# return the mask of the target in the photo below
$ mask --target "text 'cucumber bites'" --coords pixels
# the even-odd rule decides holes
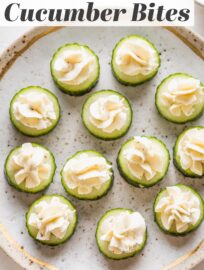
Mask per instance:
[[[160,57],[158,51],[150,41],[140,36],[136,35],[131,35],[122,39],[118,42],[113,50],[112,55],[112,62],[111,60],[112,70],[114,75],[119,82],[125,85],[130,85],[134,86],[142,83],[149,80],[155,76],[158,71],[160,64]]]
[[[90,91],[96,84],[99,78],[100,68],[98,57],[88,46],[75,43],[67,44],[59,48],[54,55],[52,59],[50,64],[51,72],[53,79],[59,88],[65,93],[70,95],[79,96],[84,94]]]
[[[159,85],[156,92],[155,99],[156,106],[160,114],[166,119],[172,122],[180,124],[188,122],[193,120],[197,118],[202,114],[204,107],[204,88],[202,83],[198,80],[187,74],[181,73],[175,73],[165,78]]]
[[[83,106],[82,113],[82,120],[85,126],[91,134],[98,138],[105,140],[114,140],[119,138],[125,135],[129,129],[132,122],[132,109],[130,104],[126,97],[120,93],[116,91],[110,90],[102,90],[95,93],[88,97]]]
[[[46,134],[53,130],[57,124],[59,120],[60,116],[60,108],[59,103],[57,97],[53,93],[46,89],[42,88],[38,86],[30,86],[21,90],[15,95],[11,101],[10,106],[10,117],[11,121],[16,128],[22,133],[26,135],[34,137]]]
[[[33,203],[30,207],[26,215],[26,225],[29,233],[31,237],[40,242],[44,244],[51,245],[58,245],[63,243],[71,237],[75,230],[77,223],[77,217],[76,210],[69,200],[60,195],[45,195]]]
[[[78,198],[78,199],[93,200],[98,199],[103,196],[108,192],[112,185],[113,181],[113,172],[111,163],[108,161],[106,159],[103,155],[96,151],[90,150],[86,150],[84,151],[80,151],[75,154],[67,160],[61,172],[62,179],[62,183],[65,189],[69,194]]]
[[[53,180],[54,175],[56,167],[55,160],[53,154],[49,150],[42,146],[38,144],[32,143],[24,143],[24,144],[13,149],[9,154],[6,160],[5,165],[5,172],[7,179],[8,183],[13,186],[18,190],[30,193],[35,193],[43,190],[48,187]]]
[[[111,259],[119,260],[128,258],[133,256],[143,249],[146,243],[147,235],[146,223],[142,215],[138,212],[129,209],[121,208],[116,208],[108,211],[102,216],[97,225],[96,234],[96,241],[99,249],[102,254],[107,257]]]
[[[148,187],[152,186],[156,184],[163,179],[166,174],[168,170],[170,158],[169,152],[163,142],[154,137],[146,136],[136,136],[123,144],[119,152],[117,160],[119,171],[122,177],[129,183],[135,186],[142,187]]]
[[[178,170],[186,176],[191,177],[202,177],[204,174],[204,127],[196,126],[198,127],[192,127],[185,130],[180,134],[176,141],[174,148],[174,163]]]

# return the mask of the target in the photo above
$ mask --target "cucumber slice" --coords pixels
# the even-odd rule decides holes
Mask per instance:
[[[181,73],[176,73],[170,75],[163,80],[158,86],[156,92],[155,99],[155,103],[158,111],[162,117],[171,122],[180,124],[188,122],[197,119],[202,114],[204,107],[204,91],[203,84],[198,80],[187,74]],[[182,96],[182,91],[187,91],[185,96]],[[192,88],[198,89],[190,93],[191,87]]]
[[[147,188],[152,186],[156,184],[162,180],[165,176],[168,170],[169,165],[170,161],[170,156],[169,152],[167,148],[163,142],[154,137],[146,136],[139,137],[133,138],[123,144],[118,154],[117,161],[118,168],[121,175],[128,183],[134,186],[138,187]],[[136,176],[142,167],[138,166],[137,162],[133,164],[135,171],[131,167],[129,161],[128,163],[127,154],[131,154],[134,148],[135,142],[138,138],[140,142],[144,139],[147,140],[148,145],[150,142],[154,148],[153,148],[151,153],[155,154],[159,153],[157,157],[159,164],[163,163],[163,165],[157,170],[155,175],[151,178],[147,179],[145,175],[145,169],[143,173],[140,178]],[[144,155],[145,159],[144,163],[152,169],[151,164],[152,160],[150,159],[148,160],[149,156],[148,154],[148,150],[150,146],[145,147],[141,145],[137,147],[143,147],[138,149],[141,153],[141,155]],[[133,153],[132,154],[137,155]],[[139,156],[136,157],[139,158]]]
[[[67,44],[60,47],[55,53],[52,58],[50,65],[51,74],[54,81],[60,90],[67,94],[75,96],[80,96],[85,94],[91,90],[97,83],[99,78],[100,72],[100,68],[98,56],[86,45],[82,45],[75,43]],[[65,78],[66,72],[71,65],[71,72],[73,73],[69,76],[73,75],[69,80]],[[84,61],[88,61],[89,58],[90,60],[87,65],[84,66],[80,71],[78,70],[83,62]],[[70,60],[68,59],[64,62],[64,58],[68,57],[69,52],[72,56],[70,56]],[[77,72],[74,78],[73,71],[74,70]],[[62,65],[62,69],[60,69],[59,65]],[[74,53],[75,58],[71,53]],[[81,80],[78,79],[82,76]],[[76,78],[78,81],[77,83]]]
[[[187,129],[182,132],[178,137],[175,144],[173,151],[174,161],[174,163],[177,169],[185,176],[194,178],[198,178],[204,176],[204,127],[200,126],[196,126]],[[187,158],[187,162],[186,164],[186,160]]]
[[[10,152],[5,162],[4,169],[7,180],[10,185],[21,191],[31,193],[36,193],[41,191],[45,189],[50,185],[53,180],[56,168],[55,160],[53,154],[46,148],[38,144],[34,143],[33,143],[31,144],[34,149],[40,149],[44,155],[43,163],[38,168],[38,172],[37,170],[38,175],[36,175],[40,177],[41,182],[33,187],[27,186],[26,181],[28,177],[24,176],[24,180],[19,183],[17,183],[15,176],[16,174],[25,171],[26,167],[24,166],[26,165],[25,154],[18,164],[15,162],[14,164],[14,158],[17,158],[22,149],[22,146],[18,146],[12,150]],[[49,175],[43,176],[43,180],[41,175],[40,172],[42,173],[42,170],[45,170],[49,165],[50,170]],[[31,174],[30,177],[32,176]]]
[[[136,35],[131,35],[121,39],[116,45],[112,53],[112,57],[111,64],[113,73],[115,77],[121,84],[126,85],[135,86],[139,84],[143,83],[153,78],[157,73],[160,66],[160,56],[157,50],[153,44],[148,40],[143,37]],[[128,53],[132,53],[132,59],[130,54]],[[124,68],[126,69],[124,72]]]
[[[167,188],[161,190],[158,194],[155,200],[153,208],[154,212],[155,220],[161,230],[168,234],[170,234],[175,236],[179,236],[185,235],[197,229],[202,222],[204,217],[204,206],[202,197],[198,194],[199,193],[192,188],[192,187],[181,184],[176,185],[172,187],[177,187],[179,188],[181,192],[186,192],[190,194],[197,201],[198,205],[198,211],[201,211],[200,212],[194,224],[193,225],[190,221],[187,225],[185,229],[185,227],[179,229],[180,231],[177,229],[175,221],[175,217],[174,216],[173,222],[168,230],[163,224],[162,218],[164,219],[164,216],[162,217],[162,213],[157,210],[156,212],[156,208],[161,199],[167,197],[168,195]],[[169,205],[167,210],[166,211],[163,205],[164,212],[165,210],[165,215],[171,210],[172,212],[172,207],[176,207],[173,210],[177,212],[182,211],[182,207],[184,212],[180,213],[179,212],[180,215],[185,214],[185,212],[190,212],[185,215],[186,219],[190,218],[195,213],[187,210],[189,210],[188,208],[190,204],[190,201],[189,194],[186,198],[186,202],[182,200],[182,202],[181,201],[181,194],[176,198],[178,199],[173,201],[172,196],[170,201],[171,203],[170,207]],[[179,208],[179,203],[186,204],[183,206]],[[194,208],[196,207],[194,202]]]
[[[130,104],[126,97],[120,93],[116,91],[110,90],[102,90],[95,93],[88,97],[83,106],[82,111],[82,120],[84,125],[91,134],[100,139],[105,140],[114,140],[119,138],[125,135],[128,131],[131,125],[132,121],[132,109]],[[95,113],[94,118],[90,111],[91,106],[94,106],[97,111]],[[109,108],[109,104],[106,104],[111,102],[111,99],[116,99],[113,104],[114,108]],[[119,120],[120,120],[119,126],[117,125]],[[104,123],[107,127],[103,127]],[[117,106],[120,108],[117,110]]]
[[[57,97],[53,93],[46,89],[42,88],[38,86],[29,86],[20,90],[12,99],[10,105],[10,119],[15,128],[19,131],[25,135],[33,137],[39,136],[47,134],[53,130],[56,126],[60,118],[60,106]],[[45,104],[39,104],[42,98],[36,101],[37,95],[41,95],[41,97],[45,98],[46,102],[50,102],[48,105],[49,107],[46,112],[44,112],[45,108]],[[35,99],[30,99],[31,104],[28,104],[28,99],[31,95],[35,95]],[[20,117],[19,114],[19,107],[16,109],[16,106],[20,106],[21,104],[21,112]],[[35,127],[40,122],[42,126]],[[42,116],[42,119],[37,118],[39,115]],[[16,110],[18,110],[18,117],[16,115]],[[36,106],[41,106],[40,108],[36,108]],[[24,113],[26,113],[26,118],[24,114]],[[17,118],[21,117],[21,120]],[[32,119],[33,123],[30,123]],[[32,115],[35,113],[35,116]],[[22,121],[23,118],[24,124]],[[26,96],[26,101],[25,99]]]
[[[52,194],[54,195],[46,195],[35,201],[30,207],[27,213],[26,214],[26,226],[28,230],[29,235],[37,241],[43,244],[53,246],[61,244],[68,240],[73,234],[76,228],[77,222],[77,215],[75,207],[72,204],[69,200],[64,197],[60,195]],[[36,226],[31,225],[31,221],[33,222],[31,215],[37,213],[37,209],[39,208],[39,203],[43,202],[48,204],[48,209],[47,207],[45,212],[41,211],[41,215],[44,216],[40,219],[42,220],[45,215],[46,217],[46,213],[51,209],[51,202],[53,198],[55,199],[57,198],[61,204],[61,206],[66,205],[69,212],[71,210],[73,214],[70,218],[66,216],[63,216],[65,220],[69,222],[68,226],[64,235],[62,238],[57,237],[53,232],[50,233],[50,237],[49,240],[41,240],[37,238],[38,236],[39,228],[36,228]],[[56,221],[59,217],[51,219],[50,218],[51,225],[52,221]],[[60,210],[60,209],[54,209],[53,212],[56,211],[58,215]],[[57,230],[57,227],[59,230],[59,226],[55,226]],[[46,218],[43,219],[46,220]]]
[[[144,233],[142,230],[137,232],[142,233],[142,243],[140,244],[136,244],[134,248],[131,252],[124,252],[124,251],[119,254],[116,253],[110,250],[109,245],[110,241],[105,241],[100,238],[104,235],[103,232],[103,228],[104,222],[105,222],[111,218],[114,223],[114,219],[115,219],[117,223],[117,219],[118,215],[125,213],[130,213],[128,214],[136,213],[138,214],[140,219],[145,223],[144,219],[139,213],[129,209],[123,208],[116,208],[108,211],[102,216],[98,222],[96,232],[96,240],[99,250],[102,254],[110,259],[118,260],[130,258],[140,252],[144,247],[146,243],[147,237],[147,233],[146,224],[145,226]]]
[[[79,151],[69,158],[66,162],[61,172],[61,177],[62,184],[66,192],[71,195],[79,199],[88,200],[96,200],[106,195],[112,186],[113,182],[113,178],[114,178],[112,169],[111,164],[102,154],[96,151],[90,150],[83,151]],[[93,158],[100,158],[100,162],[104,162],[102,168],[105,169],[106,174],[105,178],[106,178],[105,182],[101,184],[101,186],[97,189],[97,183],[92,183],[98,179],[92,175],[87,176],[87,174],[91,172],[90,168],[91,164],[90,162],[94,162]],[[68,171],[67,173],[66,169],[69,165],[70,167],[71,162],[77,162],[78,159],[82,163],[73,163],[76,164],[71,166],[79,170],[78,175],[75,171],[74,175],[68,175]],[[80,189],[90,187],[90,192],[79,191],[79,186],[81,186]],[[92,169],[92,173],[100,169],[100,167],[96,167]],[[75,188],[70,186],[73,182],[72,177],[76,186]],[[79,180],[78,176],[83,176],[83,175],[87,177]],[[93,166],[96,166],[97,163],[93,163]],[[87,164],[87,168],[82,165]],[[80,172],[80,166],[83,166]],[[86,169],[88,169],[83,173],[85,174],[81,173]]]

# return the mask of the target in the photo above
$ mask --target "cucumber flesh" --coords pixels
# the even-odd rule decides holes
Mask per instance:
[[[62,184],[66,192],[71,195],[79,199],[86,200],[96,200],[104,196],[105,196],[112,186],[114,177],[112,168],[107,169],[110,171],[110,178],[99,188],[101,189],[95,189],[97,188],[93,187],[91,192],[87,194],[81,194],[78,192],[78,188],[71,189],[68,185],[66,178],[65,168],[68,162],[71,160],[79,158],[82,154],[86,154],[89,157],[100,157],[104,158],[104,159],[108,165],[112,165],[111,164],[108,160],[107,161],[103,155],[96,151],[90,150],[86,150],[82,151],[79,151],[69,158],[66,162],[61,172],[61,178]]]
[[[85,94],[91,90],[97,83],[99,78],[100,72],[100,68],[98,56],[87,46],[86,45],[82,45],[75,43],[71,43],[73,44],[67,44],[60,47],[54,54],[50,64],[50,68],[52,77],[54,81],[60,90],[67,94],[75,96],[80,96]],[[70,51],[76,52],[79,52],[84,51],[89,57],[93,57],[93,60],[91,64],[92,68],[88,77],[83,81],[78,84],[73,84],[66,82],[61,81],[61,79],[55,68],[56,62],[60,58],[64,56],[62,55]]]
[[[143,37],[136,35],[131,35],[121,39],[116,45],[114,49],[113,48],[111,64],[113,73],[115,77],[121,84],[133,86],[143,83],[153,78],[157,73],[160,66],[160,57],[158,52],[154,45],[148,40]],[[116,63],[119,51],[121,47],[128,43],[133,43],[135,42],[139,43],[142,49],[142,50],[147,47],[148,51],[151,51],[151,59],[154,64],[154,66],[151,71],[144,74],[141,72],[139,72],[135,75],[128,75],[123,72],[122,71],[118,66]],[[138,59],[142,60],[143,56],[142,55],[138,55]],[[134,53],[135,55],[135,50]],[[149,64],[149,59],[148,62]]]
[[[64,197],[60,195],[52,194],[54,195],[46,195],[35,201],[30,207],[27,213],[26,214],[26,224],[28,231],[28,232],[32,238],[41,243],[44,244],[52,246],[58,245],[63,243],[69,239],[73,234],[76,228],[77,222],[77,215],[75,207],[73,206],[71,202]],[[31,214],[35,212],[35,209],[36,205],[43,201],[50,202],[53,197],[59,198],[62,203],[68,206],[68,209],[74,211],[73,216],[73,218],[70,222],[67,229],[65,236],[61,239],[57,238],[55,235],[51,234],[51,236],[49,240],[40,240],[36,238],[38,233],[38,230],[34,227],[29,224],[29,221]]]
[[[42,88],[38,86],[29,86],[25,88],[20,90],[12,99],[10,105],[10,119],[15,128],[19,131],[25,135],[33,137],[39,136],[47,134],[53,130],[56,126],[60,118],[60,106],[57,98],[53,93],[46,89]],[[19,96],[24,95],[24,94],[28,95],[31,93],[42,93],[46,95],[52,103],[54,108],[54,111],[56,115],[56,119],[49,119],[51,123],[47,128],[42,129],[38,129],[27,126],[22,123],[17,119],[16,118],[14,112],[14,105],[16,101],[18,101]]]
[[[95,93],[88,97],[83,106],[82,111],[82,120],[84,124],[84,125],[91,134],[96,137],[103,140],[114,140],[119,138],[125,135],[128,131],[131,125],[132,121],[132,109],[130,104],[126,97],[124,96],[120,93],[116,91],[112,90],[102,90]],[[101,129],[93,125],[90,120],[90,108],[91,104],[92,104],[100,98],[107,98],[113,95],[114,95],[118,96],[123,103],[125,108],[126,108],[126,112],[127,116],[126,117],[126,121],[122,128],[118,130],[117,129],[112,132],[113,133],[108,133]]]
[[[184,114],[183,110],[182,112],[181,110],[181,114],[177,116],[177,115],[171,113],[170,109],[171,103],[168,106],[164,101],[163,95],[165,94],[169,94],[169,87],[173,82],[186,81],[184,80],[194,79],[193,77],[187,74],[181,73],[176,73],[170,75],[163,80],[158,86],[156,92],[155,99],[155,103],[158,111],[162,117],[171,122],[180,124],[188,122],[197,119],[202,114],[204,107],[204,96],[204,91],[202,83],[200,83],[201,90],[203,93],[203,95],[200,96],[199,101],[199,102],[193,105],[193,112],[188,115]]]
[[[146,136],[141,136],[145,138],[146,138],[152,142],[157,150],[161,152],[162,156],[163,166],[161,171],[157,171],[155,176],[151,179],[147,180],[144,176],[140,179],[136,177],[133,174],[129,168],[128,164],[128,160],[126,159],[125,154],[126,153],[134,147],[134,138],[131,139],[124,143],[121,148],[118,154],[117,161],[118,168],[121,175],[128,183],[134,186],[139,187],[150,187],[156,184],[162,180],[165,176],[168,170],[170,159],[170,155],[168,150],[163,142],[154,137]]]
[[[146,243],[147,237],[147,231],[146,229],[143,235],[143,240],[141,244],[136,246],[134,251],[130,253],[124,253],[124,252],[120,254],[113,253],[113,252],[109,250],[108,246],[108,242],[106,241],[101,240],[102,232],[102,226],[105,220],[111,216],[112,217],[116,216],[121,213],[127,212],[130,213],[134,213],[134,211],[129,209],[123,208],[116,208],[108,211],[102,216],[98,222],[96,232],[96,240],[99,250],[104,256],[109,258],[110,259],[118,260],[125,259],[129,258],[135,255],[141,251],[144,247]]]
[[[5,162],[4,169],[7,180],[10,185],[21,191],[29,193],[36,193],[41,191],[45,189],[50,185],[53,180],[56,168],[55,160],[53,154],[46,148],[38,144],[32,142],[32,146],[35,147],[42,148],[45,152],[47,158],[46,165],[47,163],[50,167],[50,173],[48,178],[43,180],[39,185],[33,188],[30,188],[26,187],[26,185],[25,181],[18,185],[15,179],[15,173],[17,173],[16,169],[13,168],[13,157],[17,155],[21,149],[22,146],[19,146],[10,151],[10,152]]]

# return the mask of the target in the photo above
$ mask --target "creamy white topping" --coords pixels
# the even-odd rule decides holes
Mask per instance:
[[[178,153],[177,153],[180,159],[180,162],[183,169],[186,170],[190,169],[190,171],[200,176],[204,175],[204,129],[193,128],[185,132],[178,145]]]
[[[54,63],[54,69],[57,76],[57,79],[64,84],[66,84],[72,86],[79,85],[83,83],[89,79],[95,73],[97,66],[96,60],[94,56],[88,51],[81,46],[79,47],[70,49],[70,48],[63,50],[57,57],[57,58]]]
[[[69,209],[68,205],[64,203],[57,197],[53,197],[50,201],[43,200],[36,204],[29,218],[28,223],[28,224],[36,229],[38,233],[37,234],[36,239],[43,241],[48,240],[50,240],[52,236],[54,236],[59,239],[63,239],[66,233],[69,226],[73,219],[75,211],[70,209]]]
[[[139,245],[143,243],[144,239],[144,235],[146,230],[146,226],[145,221],[141,214],[137,212],[130,213],[128,211],[122,212],[108,216],[103,222],[101,226],[101,233],[100,240],[108,243],[108,250],[115,254],[130,253],[135,251]]]
[[[150,73],[158,67],[158,57],[156,52],[148,43],[148,42],[142,39],[135,38],[135,39],[131,38],[133,39],[128,39],[122,42],[119,47],[116,53],[115,64],[118,69],[123,73],[126,75],[131,76],[135,76],[139,74],[146,75],[150,74]]]
[[[51,169],[49,152],[44,149],[40,147],[33,147],[31,143],[24,143],[21,148],[17,151],[17,153],[12,156],[10,168],[13,172],[15,181],[19,185],[23,183],[24,183],[26,188],[34,188],[38,186],[44,181],[45,181],[50,177]]]
[[[164,163],[164,154],[160,146],[152,140],[148,138],[136,136],[132,142],[131,142],[130,146],[125,149],[123,153],[125,158],[126,159],[128,168],[132,175],[140,180],[143,179],[147,181],[151,180],[153,177],[162,172]]]
[[[204,93],[203,88],[199,80],[192,78],[178,77],[176,77],[170,80],[167,86],[167,92],[162,93],[162,101],[164,105],[168,107],[170,113],[175,116],[179,117],[180,116],[191,116],[195,111],[195,106],[200,103],[204,103]]]
[[[174,225],[177,233],[182,233],[188,230],[190,226],[195,225],[200,217],[200,201],[196,195],[192,191],[184,190],[176,186],[171,187],[166,188],[165,196],[161,197],[157,204],[155,209],[156,213],[160,213],[160,216],[162,224],[166,230],[170,230]]]
[[[82,153],[74,158],[70,159],[66,164],[63,171],[63,176],[65,181],[67,185],[70,189],[77,189],[78,194],[87,194],[91,193],[95,189],[100,191],[101,186],[109,180],[112,174],[110,170],[111,167],[103,157],[97,156],[91,156],[86,153]]]
[[[52,125],[52,121],[56,119],[57,117],[54,107],[53,103],[48,97],[45,93],[38,92],[34,90],[35,91],[31,91],[20,94],[16,100],[13,105],[13,113],[16,119],[25,126],[39,130],[45,129]]]
[[[120,96],[112,94],[109,95],[100,97],[91,104],[89,109],[90,115],[89,119],[92,124],[97,128],[102,130],[102,131],[107,133],[111,133],[117,130],[121,130],[124,126],[126,123],[128,114],[128,110],[124,103],[124,100]]]

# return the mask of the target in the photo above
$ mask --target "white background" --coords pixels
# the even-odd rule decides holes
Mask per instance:
[[[0,44],[0,52],[1,52],[12,42],[18,37],[26,31],[30,29],[30,27],[0,27],[0,35],[1,39]],[[204,37],[204,8],[202,8],[196,5],[195,10],[195,26],[192,28]],[[5,269],[12,270],[22,270],[22,268],[18,267],[11,259],[4,254],[4,252],[0,250],[0,270],[7,270]],[[195,270],[203,270],[204,268],[204,262],[198,266],[193,269]]]

